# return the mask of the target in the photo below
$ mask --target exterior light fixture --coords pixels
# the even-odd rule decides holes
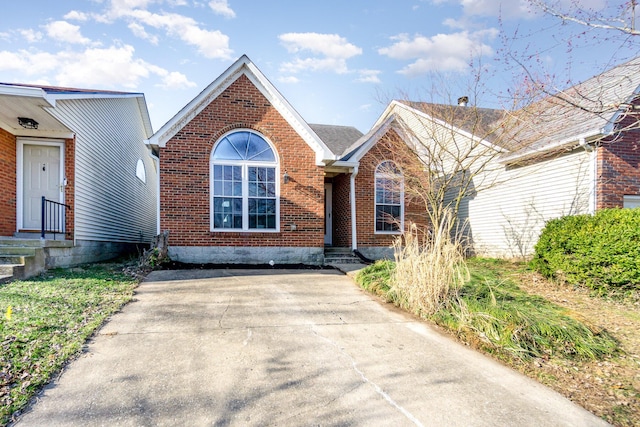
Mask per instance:
[[[283,182],[284,184],[288,184],[290,180],[290,176],[288,174],[286,170],[283,176]]]
[[[38,122],[31,118],[22,117],[18,117],[18,122],[23,128],[30,129],[38,129]]]

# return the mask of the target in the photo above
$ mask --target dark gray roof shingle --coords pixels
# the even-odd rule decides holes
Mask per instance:
[[[364,134],[354,127],[350,126],[329,125],[317,124],[309,124],[309,126],[334,154],[340,155],[349,147]]]

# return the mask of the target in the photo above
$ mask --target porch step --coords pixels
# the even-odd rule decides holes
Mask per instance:
[[[72,247],[74,242],[61,240],[56,241],[37,238],[28,238],[0,237],[0,283],[5,283],[12,280],[28,278],[45,270],[45,248],[52,247]]]
[[[326,247],[324,252],[325,258],[325,265],[353,264],[362,264],[361,260],[357,256],[353,254],[350,248],[336,247]]]

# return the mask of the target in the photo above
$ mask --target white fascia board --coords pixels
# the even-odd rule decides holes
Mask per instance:
[[[252,72],[245,74],[249,79],[261,92],[290,125],[316,153],[316,165],[323,166],[329,161],[337,160],[338,157],[320,140],[307,123],[291,105],[258,69],[251,61],[247,61],[246,67]]]
[[[360,139],[364,141],[349,159],[348,162],[358,164],[361,159],[384,135],[391,127],[392,123],[397,119],[394,114],[386,118],[386,120],[381,123],[377,123],[369,132]]]
[[[4,85],[0,84],[0,94],[5,95],[27,97],[33,97],[45,99],[46,94],[44,90],[40,88],[34,87],[29,87],[10,85]]]
[[[316,154],[316,164],[323,167],[327,161],[338,159],[317,136],[295,110],[250,60],[248,56],[244,55],[232,65],[156,132],[146,143],[153,146],[165,147],[167,142],[220,95],[234,82],[242,75],[246,76],[267,99],[312,149]]]
[[[239,70],[248,58],[243,55],[239,60],[228,68],[216,79],[212,82],[168,121],[153,135],[145,142],[153,146],[165,147],[167,142],[183,128],[237,79]]]
[[[596,129],[574,136],[570,137],[549,145],[532,150],[525,151],[507,155],[500,158],[499,162],[505,165],[519,161],[528,160],[533,157],[546,154],[558,150],[569,147],[573,145],[576,147],[588,144],[602,137],[608,135],[601,129]]]
[[[20,97],[35,98],[40,98],[49,105],[47,106],[55,107],[55,100],[52,100],[42,88],[35,87],[31,87],[8,85],[0,85],[0,95],[16,96]]]

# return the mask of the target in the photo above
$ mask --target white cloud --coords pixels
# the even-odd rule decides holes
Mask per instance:
[[[157,36],[148,34],[143,26],[135,22],[130,22],[128,27],[136,37],[147,40],[156,46],[158,44],[159,40]]]
[[[54,53],[21,50],[16,52],[0,51],[0,71],[12,71],[26,77],[32,76],[40,80],[52,81],[59,86],[121,88],[134,89],[138,87],[140,80],[149,78],[155,75],[162,79],[162,87],[170,88],[183,87],[192,87],[193,83],[180,73],[169,71],[134,57],[134,48],[128,45],[105,48],[89,48],[82,51],[71,51],[67,50]]]
[[[463,13],[467,16],[500,16],[504,18],[529,18],[531,11],[529,0],[433,0],[434,4],[447,3],[456,3],[463,7]]]
[[[209,6],[216,14],[221,15],[227,18],[235,18],[236,14],[229,6],[227,0],[212,0],[209,2]]]
[[[196,46],[199,52],[204,56],[210,58],[229,59],[233,51],[229,47],[229,37],[217,30],[213,31],[205,30],[199,27],[195,20],[180,14],[168,13],[157,14],[141,9],[134,9],[136,10],[120,11],[120,17],[134,20],[133,22],[140,26],[142,24],[158,29],[166,31],[169,36],[176,37],[190,45]],[[118,0],[121,1],[144,1],[142,0]]]
[[[362,49],[350,43],[344,38],[334,34],[304,33],[286,33],[279,36],[280,40],[288,52],[296,54],[308,51],[311,57],[303,58],[296,58],[292,61],[283,63],[280,68],[282,72],[294,74],[305,70],[318,71],[329,71],[341,74],[349,72],[346,60],[362,53]]]
[[[28,43],[32,43],[40,41],[42,38],[42,33],[34,30],[32,29],[24,29],[20,30],[17,30]]]
[[[307,58],[303,59],[297,58],[292,61],[281,64],[280,71],[287,73],[298,73],[305,70],[308,70],[316,72],[321,71],[325,71],[334,72],[338,74],[345,74],[349,71],[345,60],[340,58]]]
[[[344,38],[336,34],[302,33],[287,33],[279,35],[279,38],[289,53],[297,53],[303,51],[309,51],[315,54],[321,54],[333,58],[338,58],[347,59],[354,56],[362,54],[362,49],[350,43]]]
[[[86,13],[73,10],[63,16],[65,20],[74,20],[83,22],[88,20],[90,16],[86,14]]]
[[[280,83],[291,84],[295,84],[299,83],[300,80],[297,77],[293,76],[281,76],[283,77],[279,77],[278,80]]]
[[[49,37],[58,41],[75,44],[90,44],[90,39],[83,37],[80,31],[80,27],[69,23],[65,21],[54,21],[44,26]]]
[[[367,83],[381,83],[381,81],[378,76],[382,72],[378,70],[373,70],[361,69],[363,70],[358,70],[359,77],[355,80],[358,82]]]
[[[191,87],[195,87],[196,83],[188,80],[187,76],[179,72],[169,72],[163,77],[162,82],[159,86],[165,89],[179,89]]]
[[[440,34],[430,37],[419,35],[411,37],[405,33],[391,38],[394,42],[391,46],[379,49],[377,53],[394,59],[405,60],[413,60],[415,61],[398,72],[413,76],[435,70],[444,71],[463,71],[468,68],[471,58],[479,56],[493,56],[493,48],[483,42],[484,39],[493,39],[499,33],[494,29],[471,32],[466,31],[450,34]]]

